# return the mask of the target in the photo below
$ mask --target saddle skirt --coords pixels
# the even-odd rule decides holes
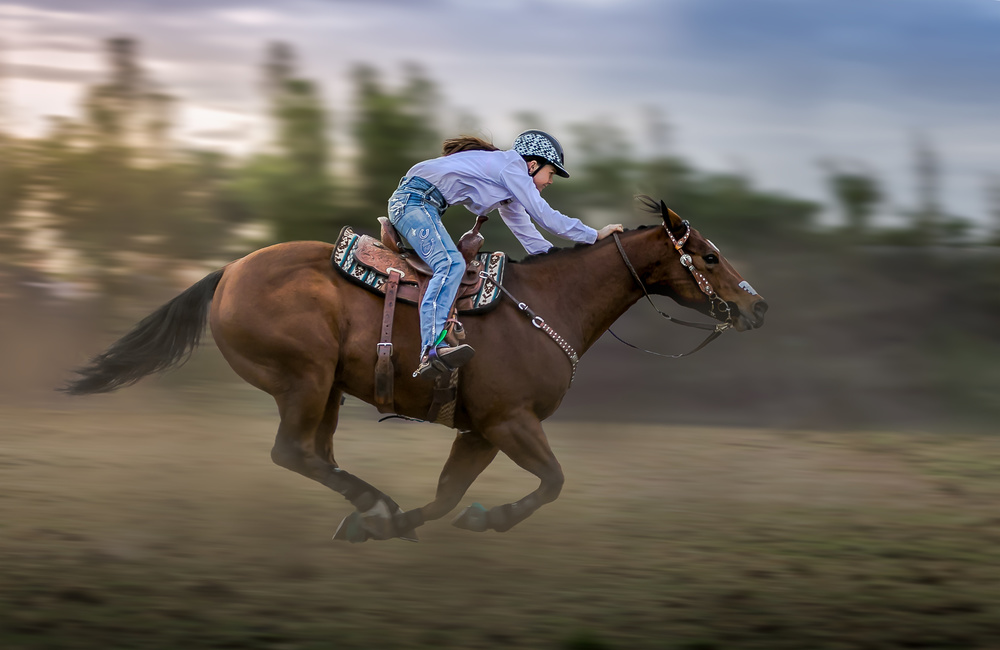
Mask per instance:
[[[345,226],[337,239],[331,263],[348,278],[375,293],[384,295],[390,267],[406,274],[399,282],[398,299],[411,304],[419,304],[420,284],[426,284],[427,278],[409,264],[408,258],[413,258],[422,263],[413,251],[405,250],[401,254],[391,250],[380,241],[370,236],[356,233],[350,226]],[[459,314],[480,313],[488,311],[497,306],[502,295],[498,285],[502,283],[507,254],[500,252],[480,252],[470,261],[462,280],[456,304]],[[488,276],[487,281],[479,275],[484,270]]]

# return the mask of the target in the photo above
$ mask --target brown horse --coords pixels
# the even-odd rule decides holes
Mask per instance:
[[[520,500],[487,510],[477,504],[462,511],[453,524],[468,529],[506,531],[558,496],[565,478],[540,423],[555,412],[571,384],[577,355],[583,355],[620,316],[647,292],[669,296],[680,304],[723,320],[739,331],[761,327],[767,305],[722,256],[716,247],[661,204],[650,203],[663,217],[662,225],[627,231],[617,239],[552,251],[509,265],[502,283],[510,294],[539,314],[537,319],[528,319],[513,301],[506,299],[491,313],[463,317],[468,342],[477,349],[474,359],[462,369],[454,422],[458,433],[440,476],[434,501],[405,513],[387,495],[337,466],[332,442],[344,393],[374,404],[374,368],[384,299],[348,280],[331,266],[332,244],[317,242],[290,242],[261,249],[209,275],[154,312],[82,370],[65,390],[76,395],[111,391],[183,362],[198,342],[207,313],[214,338],[224,357],[241,378],[275,398],[281,419],[272,453],[273,462],[317,481],[346,497],[357,509],[342,522],[337,537],[357,541],[397,537],[415,539],[414,528],[452,512],[475,479],[501,451],[541,480],[538,488]],[[422,419],[432,399],[433,383],[411,377],[419,354],[418,312],[412,305],[400,305],[396,312],[395,409],[401,415]],[[538,328],[542,318],[555,338]]]

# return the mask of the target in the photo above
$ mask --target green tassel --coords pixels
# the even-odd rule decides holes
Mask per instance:
[[[436,341],[434,345],[436,347],[442,343],[446,337],[448,333],[448,331],[446,327],[441,333]]]

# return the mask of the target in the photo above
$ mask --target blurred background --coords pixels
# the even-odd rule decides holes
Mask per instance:
[[[1000,439],[993,435],[1000,412],[1000,2],[993,0],[108,0],[0,0],[0,646],[7,648],[295,648],[784,649],[995,648],[1000,634]],[[727,334],[690,358],[664,361],[605,337],[583,359],[573,387],[545,430],[568,478],[560,498],[506,534],[469,534],[438,520],[420,528],[421,543],[334,544],[329,537],[352,507],[322,486],[273,465],[268,454],[279,418],[269,397],[240,381],[207,339],[185,367],[111,395],[71,399],[53,391],[69,373],[203,275],[266,244],[293,239],[333,240],[344,224],[373,234],[392,188],[413,162],[437,155],[443,138],[472,133],[505,148],[525,128],[545,128],[563,141],[571,174],[545,191],[553,206],[592,225],[653,223],[631,205],[636,192],[661,198],[715,243],[771,305],[763,330]],[[338,462],[412,509],[430,500],[453,433],[431,425],[377,420],[375,409],[349,397],[335,438]],[[687,352],[701,340],[699,332],[669,325],[640,302],[614,327],[636,345],[667,353]],[[501,454],[461,503],[505,504],[533,489],[535,480]],[[486,248],[524,254],[498,218],[485,225]],[[455,235],[471,227],[471,213],[452,208],[444,220]],[[660,308],[680,318],[699,318],[662,299]]]
[[[1000,410],[1000,256],[1000,91],[995,64],[1000,58],[1000,3],[989,0],[791,2],[787,0],[624,0],[467,2],[202,0],[159,3],[118,0],[0,0],[0,291],[1,401],[48,400],[67,370],[98,351],[143,315],[213,269],[269,243],[294,239],[332,240],[345,223],[370,233],[399,177],[416,161],[437,155],[442,138],[473,133],[506,148],[523,128],[545,128],[562,140],[573,176],[546,190],[551,205],[592,225],[650,222],[629,207],[639,191],[662,199],[718,245],[772,306],[764,330],[729,335],[689,359],[664,362],[605,339],[590,353],[562,411],[575,417],[792,427],[991,428]],[[644,347],[672,353],[694,347],[698,334],[669,326],[640,304],[619,323],[617,333]],[[208,345],[183,371],[148,384],[167,390],[239,382]],[[487,247],[524,255],[498,218],[486,225]],[[454,233],[466,230],[472,217],[459,207],[445,218]]]

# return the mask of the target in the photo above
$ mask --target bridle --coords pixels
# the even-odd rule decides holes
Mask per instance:
[[[711,302],[710,314],[717,319],[724,314],[726,321],[716,324],[690,322],[674,318],[659,310],[653,302],[644,284],[631,263],[622,245],[617,233],[612,233],[615,243],[626,265],[652,307],[658,314],[672,322],[689,327],[712,331],[701,344],[689,352],[681,354],[669,355],[643,349],[623,340],[609,328],[609,333],[627,346],[653,355],[670,358],[679,358],[691,355],[703,348],[733,325],[731,311],[728,304],[717,295],[707,278],[694,267],[692,257],[683,250],[691,232],[690,224],[685,220],[686,233],[680,239],[676,239],[664,221],[664,228],[680,258],[681,263],[693,276],[698,286],[709,298]],[[579,357],[570,344],[554,330],[524,302],[517,299],[497,279],[482,270],[479,275],[484,281],[497,287],[514,303],[523,314],[531,320],[531,324],[545,333],[560,347],[570,361],[571,367],[570,386],[575,378]]]
[[[710,299],[710,316],[724,321],[716,324],[691,322],[674,318],[658,309],[653,302],[644,282],[642,281],[628,257],[617,233],[612,233],[615,243],[630,273],[642,290],[648,302],[659,315],[676,324],[703,330],[712,330],[705,340],[690,352],[672,355],[664,354],[644,349],[623,340],[609,328],[609,332],[617,339],[628,346],[653,355],[670,358],[681,358],[695,353],[710,343],[733,325],[731,309],[726,301],[719,297],[706,277],[694,266],[692,256],[683,250],[690,236],[691,230],[690,223],[684,219],[685,233],[678,240],[664,220],[663,227],[680,257],[680,263],[690,272],[699,288]]]

